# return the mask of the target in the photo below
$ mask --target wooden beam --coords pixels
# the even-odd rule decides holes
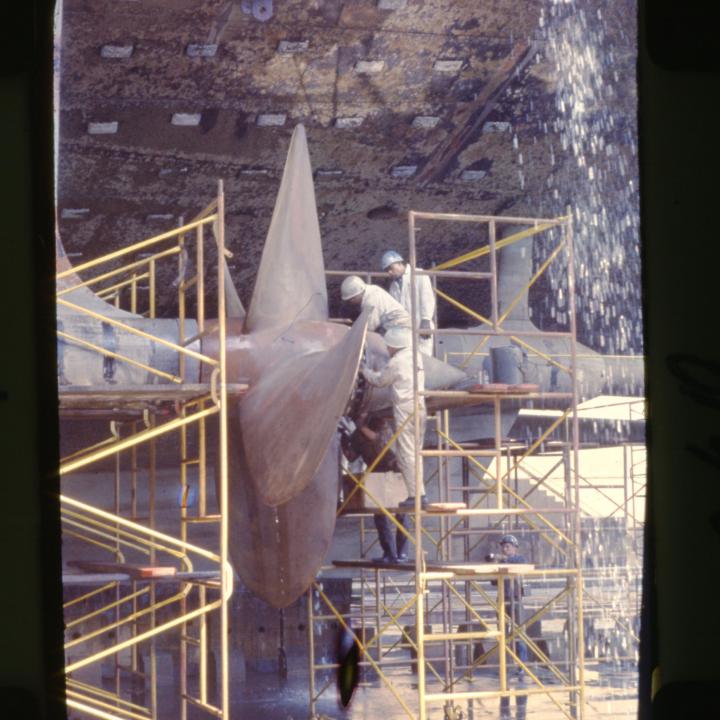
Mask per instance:
[[[501,574],[506,575],[522,575],[535,570],[535,565],[528,563],[505,563],[499,562],[485,563],[426,561],[426,572],[447,572],[456,575],[480,575],[484,576]],[[414,558],[404,562],[385,563],[381,561],[361,560],[333,560],[332,564],[336,567],[343,568],[365,568],[370,569],[379,567],[402,570],[409,570],[415,567]]]
[[[60,409],[71,408],[124,407],[139,403],[156,404],[164,402],[187,401],[210,394],[211,384],[194,383],[168,384],[161,385],[113,385],[101,386],[95,385],[83,386],[75,385],[59,387],[58,397]],[[242,396],[247,392],[249,387],[247,383],[230,383],[227,388],[228,396]]]
[[[536,45],[525,40],[519,40],[513,47],[507,58],[503,61],[475,100],[457,114],[456,121],[456,128],[434,151],[417,177],[417,184],[421,186],[440,179],[444,176],[453,160],[468,145],[494,108],[498,100],[517,74],[521,72],[538,51]]]
[[[149,566],[121,563],[109,563],[77,560],[79,561],[69,561],[67,564],[85,572],[94,573],[115,573],[126,574],[133,579],[142,579],[173,576],[177,574],[177,569],[172,566]]]

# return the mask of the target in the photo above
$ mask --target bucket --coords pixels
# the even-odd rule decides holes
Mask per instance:
[[[490,352],[492,364],[492,380],[495,383],[514,384],[521,384],[523,381],[521,369],[522,365],[522,352],[520,348],[514,345],[510,345],[501,347],[491,348]]]

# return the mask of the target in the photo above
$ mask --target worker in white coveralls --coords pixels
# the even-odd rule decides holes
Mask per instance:
[[[433,336],[425,331],[434,329],[434,319],[436,304],[436,299],[430,278],[426,275],[415,275],[415,318],[419,336],[418,350],[427,355],[433,355]],[[411,272],[410,267],[399,253],[393,250],[388,250],[381,258],[381,268],[391,279],[389,290],[390,295],[396,300],[410,313],[412,312],[411,297]]]
[[[404,327],[410,329],[411,325],[410,316],[406,309],[385,290],[381,286],[367,284],[358,276],[352,275],[344,279],[341,285],[341,300],[354,304],[359,304],[362,310],[371,308],[367,327],[369,331],[377,331],[381,328],[385,332],[392,327]]]
[[[409,496],[398,505],[402,508],[415,508],[415,495],[420,494],[422,508],[426,507],[426,499],[424,486],[422,460],[415,471],[415,446],[413,384],[413,359],[411,331],[407,328],[393,327],[386,332],[384,339],[391,357],[387,365],[377,372],[363,366],[362,372],[367,381],[373,386],[382,387],[390,386],[391,392],[395,433],[401,428],[396,441],[395,453]],[[425,433],[426,415],[424,397],[419,394],[418,401],[420,440],[421,446]],[[417,391],[421,394],[424,390],[424,373],[422,361],[418,356],[417,377]]]

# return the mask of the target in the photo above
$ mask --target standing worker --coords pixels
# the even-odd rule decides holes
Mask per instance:
[[[379,286],[366,284],[360,277],[352,275],[345,278],[341,285],[341,300],[354,304],[359,304],[364,311],[368,306],[371,310],[368,320],[367,331],[376,331],[381,328],[386,332],[391,327],[404,327],[410,329],[411,325],[410,316],[403,306],[385,290]]]
[[[387,422],[382,418],[376,416],[368,419],[366,413],[357,418],[355,430],[351,433],[342,435],[341,445],[345,457],[351,462],[360,457],[368,468],[374,465],[373,473],[399,473],[399,466],[393,450],[388,448],[380,460],[376,460],[387,445],[392,435]],[[399,527],[393,535],[392,521],[384,511],[373,513],[373,518],[383,552],[383,556],[375,560],[387,564],[407,561],[407,535]],[[399,513],[394,516],[401,527],[407,528],[406,515]]]
[[[368,382],[377,387],[391,386],[392,403],[395,432],[399,432],[396,442],[396,455],[409,496],[398,505],[402,508],[415,508],[415,495],[420,494],[422,509],[426,507],[426,499],[423,481],[423,472],[422,459],[417,468],[415,464],[415,436],[413,418],[414,409],[413,364],[413,354],[411,346],[411,332],[408,328],[392,327],[386,333],[384,339],[391,357],[387,365],[377,372],[363,366],[362,373]],[[418,395],[419,432],[421,447],[425,434],[426,415],[424,396]],[[418,393],[424,392],[424,371],[421,360],[416,368]]]
[[[521,577],[511,579],[507,578],[503,579],[506,623],[506,634],[522,626],[523,619],[522,600],[524,593]],[[498,560],[503,563],[527,563],[526,557],[519,553],[519,542],[515,535],[508,534],[501,537],[499,541],[502,555]],[[527,704],[527,695],[516,695],[516,715],[515,720],[526,720]],[[526,643],[518,638],[514,642],[514,651],[521,663],[526,663],[528,658],[528,649]],[[510,703],[510,697],[502,697],[500,701],[500,720],[511,720]],[[525,673],[521,666],[516,669],[517,685],[522,688],[525,684]]]
[[[435,294],[429,277],[425,275],[415,275],[415,320],[419,330],[418,347],[419,351],[427,355],[433,355],[433,336],[425,331],[435,328],[434,319],[436,305]],[[393,250],[388,250],[381,258],[381,268],[392,280],[389,289],[390,295],[396,300],[410,313],[412,309],[411,298],[411,272],[410,267],[399,253]]]

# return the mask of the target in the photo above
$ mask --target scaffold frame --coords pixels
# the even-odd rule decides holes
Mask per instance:
[[[421,449],[419,422],[415,422],[416,465],[428,458],[436,459],[440,501],[448,500],[454,492],[449,486],[448,462],[460,460],[466,476],[476,476],[478,489],[489,503],[470,505],[467,487],[462,490],[467,509],[438,512],[421,509],[418,495],[414,512],[414,562],[407,566],[380,566],[366,560],[333,563],[337,566],[356,568],[355,592],[361,604],[350,616],[355,626],[346,621],[322,590],[322,575],[307,597],[310,643],[310,715],[317,719],[317,701],[330,684],[316,682],[315,674],[339,667],[333,663],[315,664],[313,622],[332,618],[354,637],[364,659],[360,665],[374,671],[410,719],[427,720],[432,707],[442,706],[445,719],[460,717],[460,704],[478,699],[543,696],[551,700],[563,717],[582,720],[584,703],[583,591],[578,492],[579,476],[574,289],[571,216],[551,219],[502,217],[414,212],[408,214],[411,313],[414,359],[418,364],[418,326],[415,309],[417,275],[431,276],[435,294],[480,323],[480,328],[458,331],[434,328],[431,334],[477,333],[479,341],[473,353],[480,352],[489,336],[505,336],[569,375],[572,384],[569,393],[522,392],[515,394],[487,391],[483,398],[498,419],[503,402],[549,398],[566,404],[566,410],[532,443],[513,449],[501,435],[499,421],[495,422],[495,442],[491,448],[477,448],[452,439],[446,409],[434,414],[438,447]],[[498,307],[497,252],[508,245],[555,228],[560,232],[560,240],[521,292],[525,294],[558,256],[565,251],[570,307],[567,332],[505,331],[501,326],[523,294],[518,294],[503,311]],[[470,561],[470,536],[496,532],[508,518],[528,523],[532,532],[554,539],[565,559],[565,567],[548,568],[496,566]],[[509,481],[524,458],[536,452],[554,433],[562,435],[563,456],[558,461],[566,467],[567,483],[562,509],[537,507],[525,497],[513,490]],[[416,222],[422,220],[485,223],[488,228],[488,244],[426,270],[417,269]],[[519,625],[506,616],[505,582],[514,571],[530,580],[554,576],[560,585],[558,592]],[[490,272],[468,271],[473,280],[490,283],[491,307],[489,318],[457,301],[436,286],[439,278],[460,276],[459,265],[488,254]],[[566,617],[567,658],[564,664],[551,661],[527,631],[527,626],[552,613]],[[394,684],[392,669],[408,667],[408,660],[391,656],[398,649],[410,650],[417,686],[417,700],[413,708]],[[495,654],[499,688],[462,690],[457,684]],[[349,495],[362,490],[395,525],[407,534],[393,516],[397,509],[382,507],[363,482],[395,437],[359,478],[348,472],[354,486]],[[570,344],[568,358],[556,359],[533,347],[533,338],[563,338]],[[460,398],[467,393],[456,391],[419,392],[415,377],[415,418],[419,418],[420,398]],[[521,666],[534,687],[510,688],[509,665]],[[461,677],[454,676],[458,646],[464,642],[468,659]],[[521,639],[538,660],[524,663],[517,652],[516,641]],[[460,536],[463,547],[463,563],[452,562],[451,542]],[[469,620],[462,631],[457,630],[453,603],[459,603]],[[499,225],[529,226],[499,240],[495,239]],[[554,677],[555,686],[544,682],[533,672],[538,664]],[[364,521],[370,510],[360,514],[361,558],[366,558]],[[474,659],[474,643],[494,640],[489,650]],[[441,645],[441,673],[432,665],[439,653],[425,653],[433,645]],[[370,280],[382,273],[330,271],[329,275],[359,274]],[[479,517],[485,517],[487,526],[473,531],[468,524]],[[498,598],[493,600],[483,585],[489,580],[496,586]],[[313,597],[321,599],[325,612],[314,616]],[[392,604],[384,600],[388,583],[396,595]],[[490,465],[478,462],[479,458],[494,465],[492,482],[485,481]],[[395,637],[383,645],[383,635],[392,627]],[[482,597],[484,612],[478,613],[474,598]],[[549,515],[560,516],[561,523],[548,522]],[[345,497],[339,511],[344,512],[351,497]],[[436,559],[428,558],[428,548],[434,548]],[[413,622],[402,625],[404,615]]]
[[[61,459],[59,470],[65,489],[61,497],[63,534],[111,554],[111,563],[76,563],[84,572],[63,577],[64,582],[92,588],[65,603],[66,625],[73,631],[65,646],[67,661],[67,705],[90,716],[104,718],[159,718],[155,640],[172,630],[178,633],[181,717],[187,718],[189,704],[214,717],[229,718],[228,608],[233,589],[233,574],[228,555],[228,397],[242,394],[247,387],[228,384],[226,370],[225,263],[229,253],[225,247],[223,182],[218,180],[217,197],[191,222],[98,258],[58,272],[57,304],[121,332],[141,336],[174,352],[178,371],[171,374],[63,331],[58,331],[58,342],[74,344],[88,351],[141,369],[162,385],[59,386],[60,417],[110,417],[110,437]],[[96,296],[118,309],[129,294],[129,312],[154,320],[158,302],[156,276],[158,262],[177,260],[178,343],[147,333],[120,319],[67,300],[74,290],[90,287]],[[179,525],[176,536],[156,530],[157,440],[179,436]],[[73,473],[110,458],[114,464],[113,511],[102,510],[71,497]],[[207,420],[217,421],[217,514],[207,509]],[[217,281],[217,320],[207,322],[204,274],[210,266],[203,246],[209,241],[215,245]],[[114,662],[113,690],[73,678],[80,669],[95,665],[107,657]],[[189,529],[198,522],[217,526],[216,550],[209,550],[191,541]],[[141,517],[138,506],[140,468],[137,451],[147,447],[147,516]],[[130,460],[130,517],[123,516],[121,505],[121,454]],[[207,331],[217,335],[218,355],[211,357],[193,348]],[[196,648],[198,659],[198,689],[190,692],[188,680],[188,647]],[[198,513],[188,513],[188,466],[195,468]],[[196,334],[190,337],[186,331],[188,292],[194,290]],[[186,357],[205,367],[208,383],[186,376]],[[93,649],[92,640],[112,632],[118,640]],[[149,669],[140,666],[140,644],[149,643]],[[147,558],[146,567],[125,563],[126,553]],[[168,597],[158,598],[155,591],[162,584],[179,588]],[[194,244],[195,275],[188,277],[188,248]],[[188,457],[188,433],[193,429],[197,458]],[[219,617],[216,638],[209,637],[208,618]],[[93,599],[106,604],[85,613],[82,604]],[[130,697],[120,678],[123,671],[132,678]],[[159,409],[165,417],[170,406],[174,417],[158,423]],[[211,570],[195,570],[195,559],[210,565]],[[129,661],[124,667],[121,654],[129,651]],[[189,633],[192,622],[198,626],[197,636]],[[113,595],[110,603],[103,600],[108,591]],[[214,651],[217,663],[207,660]],[[112,622],[102,620],[110,612]]]

